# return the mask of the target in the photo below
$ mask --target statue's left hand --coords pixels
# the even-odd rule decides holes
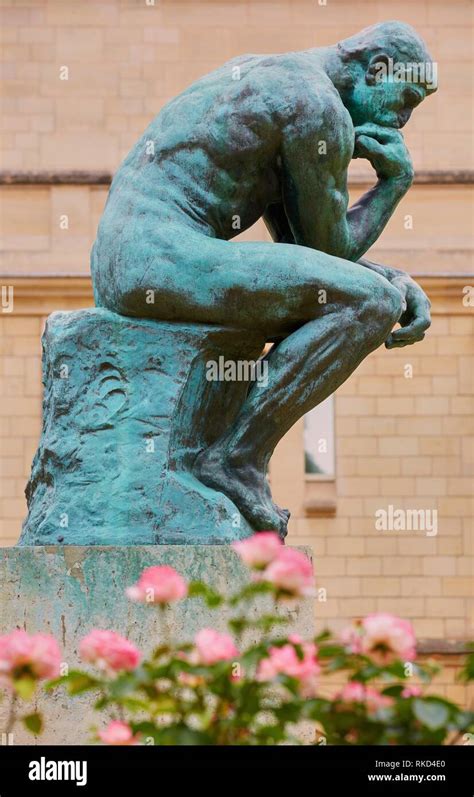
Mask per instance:
[[[400,328],[391,333],[385,343],[386,348],[402,347],[423,340],[426,331],[431,325],[430,307],[431,303],[421,287],[411,278],[403,276],[395,278],[390,282],[401,292],[406,304],[405,310],[399,320]]]

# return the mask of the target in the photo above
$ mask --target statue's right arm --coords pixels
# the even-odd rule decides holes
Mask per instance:
[[[376,170],[378,182],[349,209],[348,205],[347,172],[349,163],[354,154],[354,131],[349,129],[344,118],[339,126],[337,118],[323,128],[326,136],[322,133],[302,137],[297,130],[285,138],[283,149],[283,199],[284,207],[295,242],[355,262],[361,258],[379,237],[398,203],[411,185],[413,174],[411,162],[399,131],[365,126],[356,131],[356,157],[367,158]]]

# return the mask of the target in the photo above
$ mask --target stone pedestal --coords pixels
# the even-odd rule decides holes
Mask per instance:
[[[43,431],[26,491],[29,509],[19,545],[47,545],[51,544],[94,545],[224,543],[249,536],[253,530],[228,497],[203,485],[193,474],[193,464],[200,451],[211,445],[234,420],[248,391],[248,381],[208,381],[208,363],[224,358],[249,361],[258,359],[265,341],[240,330],[201,325],[164,323],[123,317],[98,307],[76,312],[55,312],[49,317],[43,337]]]
[[[124,593],[125,588],[135,582],[144,567],[159,564],[170,564],[188,580],[201,580],[221,590],[234,591],[248,580],[248,571],[230,546],[201,545],[83,547],[65,546],[9,548],[0,550],[0,634],[18,627],[32,633],[41,631],[54,634],[64,652],[64,661],[73,669],[78,663],[77,648],[81,638],[94,627],[113,630],[127,637],[147,654],[157,645],[159,638],[158,609],[129,602]],[[62,689],[45,698],[41,696],[35,705],[45,716],[46,730],[36,741],[40,744],[75,744],[88,742],[90,725],[100,725],[100,715],[92,712],[89,695],[70,699]],[[210,626],[225,630],[225,617],[221,610],[210,610],[199,599],[188,599],[176,605],[172,610],[170,626],[174,638],[189,639],[202,627]],[[314,634],[313,601],[308,599],[288,611],[291,630],[307,639]],[[33,744],[35,738],[19,727],[15,731],[15,744]],[[4,724],[5,703],[0,703],[0,729]]]

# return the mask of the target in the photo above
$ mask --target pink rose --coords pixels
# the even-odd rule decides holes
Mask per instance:
[[[316,685],[316,679],[320,671],[316,658],[317,649],[313,643],[303,642],[296,634],[289,637],[291,644],[286,644],[282,646],[270,648],[268,658],[261,660],[257,673],[257,679],[263,681],[274,680],[280,673],[296,679],[300,682],[302,690],[307,697],[315,693]],[[295,645],[300,646],[303,656],[299,658]]]
[[[195,638],[195,642],[200,663],[207,665],[211,665],[219,661],[225,661],[232,660],[238,657],[239,653],[231,636],[225,633],[222,634],[213,629],[207,628],[198,632]]]
[[[141,658],[141,653],[131,642],[113,631],[95,629],[82,639],[79,647],[81,658],[86,661],[95,664],[101,669],[113,671],[132,670],[136,668]]]
[[[40,633],[31,635],[23,630],[15,630],[10,633],[0,637],[0,681],[4,684],[10,683],[12,679],[26,673],[35,678],[42,679],[56,678],[60,674],[61,652],[56,641],[51,635]]]
[[[39,678],[49,679],[58,677],[60,673],[61,653],[59,646],[55,639],[51,635],[40,633],[31,636],[31,667],[34,674]]]
[[[343,645],[352,653],[357,654],[361,654],[361,645],[362,623],[358,621],[354,624],[346,627],[340,632],[339,637]]]
[[[389,664],[395,660],[410,661],[414,660],[416,656],[416,640],[413,628],[410,622],[389,614],[380,613],[368,615],[362,622],[363,632],[361,639],[361,652],[368,656],[377,664],[382,665]]]
[[[125,722],[117,721],[110,721],[106,728],[98,732],[98,736],[104,744],[117,746],[132,745],[138,745],[138,736],[134,736],[131,728]]]
[[[419,686],[413,685],[415,686],[408,686],[403,689],[401,693],[401,697],[405,698],[418,697],[422,694],[422,690]]]
[[[297,597],[310,596],[314,595],[314,581],[312,565],[309,559],[302,553],[293,549],[283,547],[278,555],[268,566],[264,571],[262,575],[263,579],[270,582],[282,593],[287,597]]]
[[[126,589],[126,593],[129,598],[134,601],[146,603],[151,603],[164,605],[184,598],[187,594],[188,589],[186,582],[183,577],[179,574],[171,566],[154,566],[145,569],[141,574],[137,583]]]
[[[366,691],[366,704],[369,713],[374,713],[380,709],[392,707],[394,702],[393,698],[389,696],[380,694],[377,690],[367,686]]]
[[[364,654],[379,666],[390,665],[394,660],[411,661],[416,658],[416,639],[411,623],[393,615],[385,613],[367,615],[359,625],[344,629],[341,635],[342,640],[352,652]]]
[[[19,673],[23,668],[27,668],[30,659],[31,643],[30,636],[23,630],[16,630],[8,634],[0,636],[0,685],[5,686],[9,685],[16,672]]]
[[[390,707],[393,703],[393,698],[381,694],[375,689],[358,682],[348,682],[336,695],[336,699],[344,704],[344,708],[349,708],[354,704],[364,704],[369,714],[374,713],[380,709]]]
[[[346,684],[336,695],[336,699],[347,703],[351,703],[355,702],[362,703],[365,701],[366,691],[364,686],[362,683],[353,681]]]
[[[283,544],[279,536],[275,532],[269,531],[255,533],[252,537],[231,544],[246,565],[254,569],[262,569],[272,562],[278,555],[283,547]]]

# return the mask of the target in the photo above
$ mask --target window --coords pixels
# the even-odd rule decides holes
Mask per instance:
[[[334,428],[334,397],[330,396],[306,415],[304,419],[304,440],[305,472],[306,478],[317,480],[333,480],[335,476],[335,451]]]

